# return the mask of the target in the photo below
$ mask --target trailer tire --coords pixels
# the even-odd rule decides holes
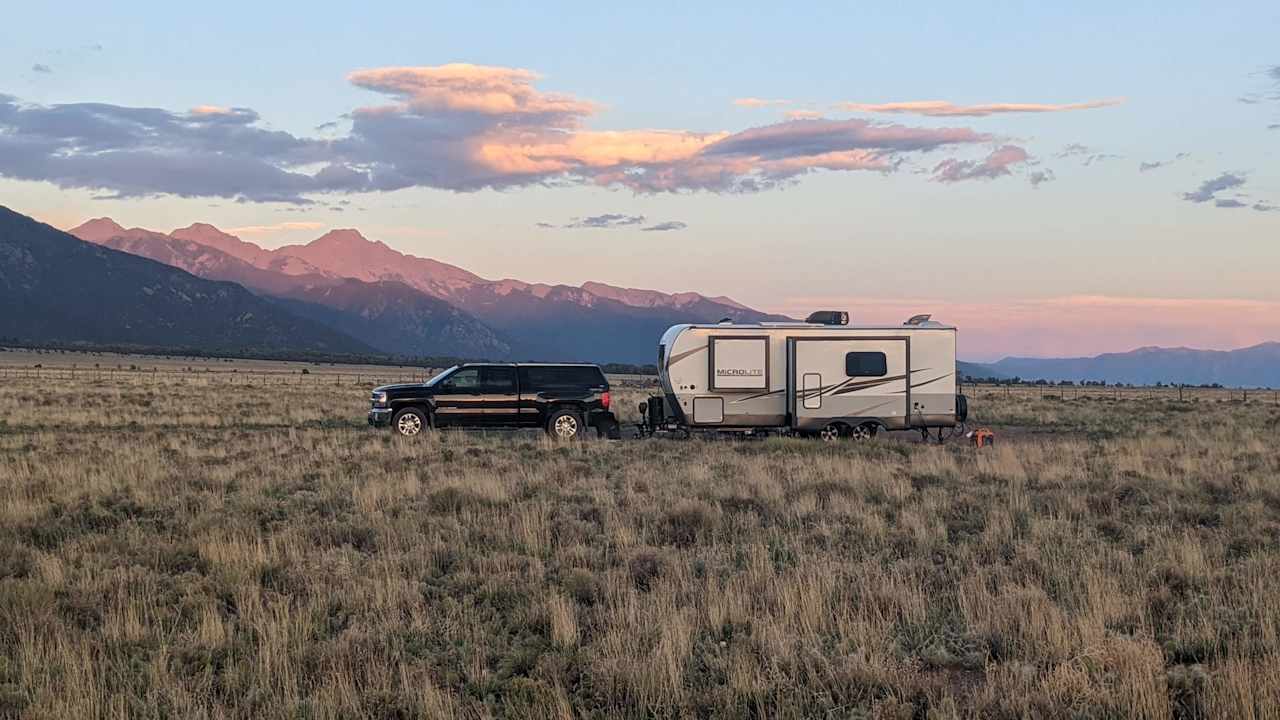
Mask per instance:
[[[409,407],[401,410],[394,415],[392,426],[396,433],[405,437],[415,437],[430,427],[429,419],[422,409],[415,407]]]
[[[857,442],[866,442],[872,440],[875,436],[878,430],[878,424],[870,422],[866,422],[853,427],[848,434],[849,438]]]
[[[546,423],[545,430],[548,435],[557,440],[575,440],[582,436],[584,429],[584,423],[580,414],[570,408],[560,408],[551,413]]]
[[[845,424],[841,422],[833,422],[828,424],[818,431],[817,437],[825,443],[835,442],[850,435],[850,428]]]

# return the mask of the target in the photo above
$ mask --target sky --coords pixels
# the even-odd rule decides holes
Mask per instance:
[[[307,241],[332,228],[353,227],[404,252],[453,263],[486,277],[575,284],[593,280],[623,286],[727,295],[759,309],[802,316],[814,309],[847,309],[858,322],[897,322],[922,311],[959,326],[962,358],[1085,355],[1155,345],[1227,349],[1280,339],[1280,10],[1276,3],[1074,3],[1067,7],[979,2],[928,10],[846,3],[797,10],[777,3],[522,4],[452,4],[220,3],[212,5],[136,2],[31,4],[8,9],[0,34],[0,203],[64,229],[96,216],[161,231],[206,221],[268,247]]]

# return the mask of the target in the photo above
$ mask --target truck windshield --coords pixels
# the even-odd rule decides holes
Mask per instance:
[[[459,368],[460,367],[456,365],[450,367],[427,380],[425,384],[427,386],[433,386]]]

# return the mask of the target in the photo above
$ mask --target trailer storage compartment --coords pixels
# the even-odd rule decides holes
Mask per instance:
[[[693,401],[693,419],[695,424],[715,424],[722,423],[724,419],[724,399],[720,397],[696,397]]]

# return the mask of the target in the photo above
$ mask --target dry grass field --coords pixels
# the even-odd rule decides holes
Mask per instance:
[[[783,439],[737,442],[659,440],[554,444],[535,434],[442,433],[410,442],[364,427],[368,382],[255,382],[242,376],[141,374],[57,380],[9,377],[0,388],[0,717],[61,718],[614,718],[1278,717],[1280,703],[1280,408],[1270,403],[978,395],[972,412],[1000,435],[997,447],[981,450],[883,438],[859,447]],[[641,392],[632,389],[618,403],[630,409]]]

